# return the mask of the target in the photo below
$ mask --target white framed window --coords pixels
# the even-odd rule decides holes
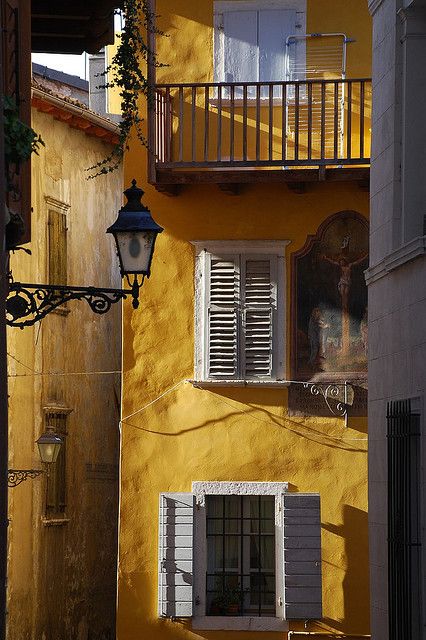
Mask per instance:
[[[231,384],[241,381],[257,383],[283,380],[285,367],[285,248],[289,241],[227,241],[205,242],[194,242],[196,250],[195,301],[195,376],[197,381],[227,382]]]
[[[306,0],[239,0],[238,2],[226,1],[217,1],[214,5],[214,76],[216,82],[279,82],[287,79],[286,41],[288,37],[305,33],[306,27]],[[305,59],[305,45],[301,42],[298,46],[298,65],[302,66]]]
[[[192,482],[192,493],[160,494],[159,589],[159,615],[163,617],[191,617],[193,629],[286,631],[290,619],[320,619],[322,615],[321,538],[320,495],[288,492],[288,482]]]
[[[206,522],[206,575],[205,604],[206,614],[210,616],[231,615],[262,617],[275,616],[276,609],[275,532],[275,499],[273,495],[209,495],[205,496]]]

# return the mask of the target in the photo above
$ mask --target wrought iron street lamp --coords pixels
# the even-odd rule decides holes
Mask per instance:
[[[38,446],[40,457],[43,464],[52,464],[56,463],[63,441],[61,437],[55,433],[53,427],[47,427],[47,429],[36,442]]]
[[[49,473],[51,465],[56,463],[63,441],[61,437],[55,433],[53,427],[48,426],[46,431],[40,436],[36,442],[38,446],[41,462],[46,466],[46,471],[43,469],[8,469],[8,486],[13,487],[17,486],[26,480],[30,478],[32,479],[44,473]]]
[[[6,302],[6,320],[8,325],[21,328],[35,324],[53,310],[71,300],[85,300],[96,314],[103,314],[109,311],[112,305],[132,295],[134,309],[139,306],[139,291],[144,281],[145,277],[149,277],[156,238],[163,230],[152,218],[149,210],[142,203],[143,190],[136,186],[136,180],[132,180],[132,186],[124,192],[128,202],[120,209],[117,221],[106,230],[115,237],[122,278],[126,277],[131,289],[119,289],[88,287],[78,287],[56,284],[33,284],[14,282],[11,274],[9,281],[9,292]]]
[[[133,304],[134,308],[138,308],[138,292],[144,281],[145,276],[149,278],[156,238],[163,230],[153,219],[149,210],[142,203],[143,190],[136,186],[136,180],[133,180],[131,187],[124,192],[128,202],[119,212],[117,220],[107,229],[107,233],[113,234],[116,243],[122,277],[126,276],[128,283],[132,286]],[[131,274],[134,278],[133,283],[129,282]]]

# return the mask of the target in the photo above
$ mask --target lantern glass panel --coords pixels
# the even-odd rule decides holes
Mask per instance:
[[[157,234],[151,231],[140,232],[132,231],[127,232],[116,232],[116,240],[118,249],[120,256],[123,272],[127,274],[138,273],[148,274],[150,267],[154,242]]]
[[[39,452],[40,457],[42,462],[46,464],[51,464],[56,462],[58,455],[62,445],[62,439],[55,434],[51,434],[47,433],[42,435],[37,441]]]

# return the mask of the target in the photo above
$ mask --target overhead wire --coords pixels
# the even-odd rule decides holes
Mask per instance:
[[[7,355],[17,363],[32,373],[23,373],[22,374],[16,373],[12,373],[8,374],[8,378],[36,377],[73,376],[107,375],[115,375],[123,373],[119,370],[95,371],[63,372],[65,371],[53,372],[46,372],[38,371],[29,366],[8,352]]]

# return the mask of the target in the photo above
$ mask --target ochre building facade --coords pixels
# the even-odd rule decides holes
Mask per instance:
[[[144,285],[140,309],[134,312],[126,302],[123,323],[123,387],[119,566],[117,638],[131,640],[146,637],[162,640],[292,638],[332,636],[359,638],[369,635],[369,600],[367,518],[367,431],[366,410],[367,298],[363,271],[368,267],[368,192],[371,101],[371,20],[364,3],[326,1],[189,2],[159,0],[154,8],[162,34],[155,37],[159,62],[169,65],[156,70],[156,94],[145,114],[152,153],[133,142],[125,161],[125,183],[134,178],[147,189],[144,199],[156,221],[166,229],[157,241],[150,279]]]

